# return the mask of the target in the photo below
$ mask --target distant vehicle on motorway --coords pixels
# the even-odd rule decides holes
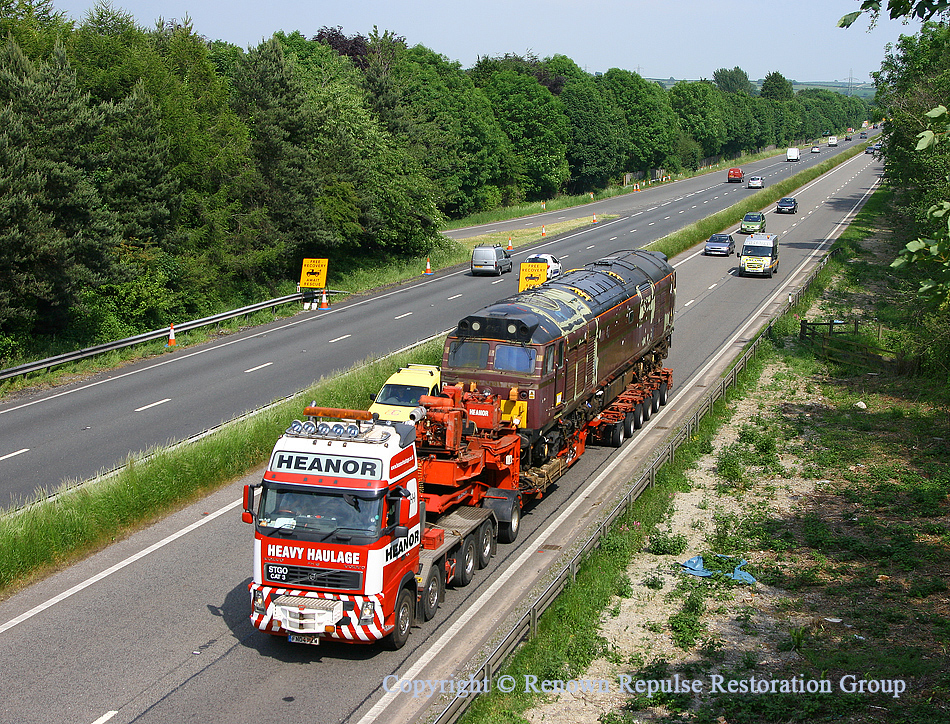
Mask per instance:
[[[547,279],[551,279],[561,274],[562,270],[561,264],[557,258],[550,254],[537,254],[527,257],[523,263],[542,263],[547,265]]]
[[[741,169],[742,168],[735,167],[728,169],[727,176],[727,182],[731,183],[736,182],[740,183],[744,180],[744,175]]]
[[[705,245],[703,255],[723,254],[730,257],[736,250],[734,239],[730,234],[719,233],[711,235]]]
[[[865,131],[861,131],[859,135],[859,139],[867,139],[868,137],[866,132]]]
[[[788,147],[786,154],[786,161],[796,161],[796,162],[800,160],[800,149],[796,147]]]
[[[754,188],[760,189],[764,188],[764,181],[762,177],[754,176],[749,178],[747,187],[751,189]]]
[[[830,147],[834,147],[838,146],[838,140],[836,136],[830,136],[828,139],[828,146]]]
[[[811,147],[811,153],[820,153],[821,151],[821,147],[816,145]]]
[[[781,213],[797,213],[798,207],[797,200],[793,197],[784,197],[777,202],[776,208],[776,212]]]
[[[766,222],[765,215],[760,212],[748,212],[744,217],[740,225],[739,233],[746,233],[751,234],[756,233],[765,232],[766,228]]]

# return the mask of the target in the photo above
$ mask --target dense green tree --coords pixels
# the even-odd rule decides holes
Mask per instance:
[[[792,100],[794,93],[792,83],[785,78],[781,73],[774,71],[768,74],[763,81],[760,91],[760,95],[762,98],[774,101],[787,101]]]
[[[358,70],[323,43],[305,41],[300,35],[285,36],[278,34],[277,39],[286,45],[297,61],[303,86],[307,89],[306,105],[301,110],[308,126],[308,140],[316,161],[310,172],[322,176],[319,208],[330,229],[341,238],[351,253],[359,248],[397,253],[421,253],[432,247],[443,218],[437,206],[434,187],[410,153],[384,130],[370,112],[359,89]]]
[[[566,155],[570,168],[571,178],[570,183],[571,191],[578,193],[604,187],[621,169],[628,143],[623,115],[620,110],[590,76],[579,79],[569,80],[560,96],[569,125]]]
[[[700,144],[705,157],[710,157],[721,152],[727,139],[727,130],[722,95],[713,84],[703,81],[694,82],[682,81],[670,88],[671,106],[679,117],[682,128]]]
[[[4,42],[8,39],[14,40],[25,56],[33,60],[37,60],[47,57],[52,51],[57,39],[71,30],[72,24],[63,13],[55,10],[53,0],[0,0],[0,42]]]
[[[0,330],[8,334],[59,333],[67,330],[70,311],[84,289],[97,287],[115,273],[115,250],[118,240],[114,218],[89,179],[90,148],[102,120],[90,107],[88,98],[79,92],[62,45],[57,45],[49,62],[33,65],[13,40],[8,40],[0,55],[0,108],[4,108],[4,125],[0,126],[3,178],[0,182],[0,268],[4,282],[5,309],[0,314]]]
[[[511,147],[486,98],[460,66],[421,45],[401,52],[395,76],[403,106],[405,136],[413,155],[440,189],[440,206],[451,216],[459,216],[500,205],[506,186],[511,183]]]
[[[713,81],[721,92],[726,93],[740,93],[748,95],[753,95],[755,90],[755,86],[750,80],[747,73],[737,66],[730,70],[723,68],[717,69],[713,74]]]
[[[616,106],[622,111],[626,122],[628,143],[624,170],[646,172],[663,166],[672,158],[676,157],[677,140],[680,128],[678,118],[671,106],[669,95],[659,84],[646,81],[639,75],[630,71],[612,68],[600,78],[600,82],[610,93]]]
[[[548,199],[561,191],[569,178],[570,168],[566,157],[569,125],[562,103],[532,76],[511,70],[502,70],[492,74],[484,90],[501,125],[512,144],[525,197],[529,199]]]

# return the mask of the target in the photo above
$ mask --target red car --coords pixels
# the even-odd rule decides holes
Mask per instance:
[[[744,179],[744,175],[741,169],[737,167],[729,169],[727,176],[727,182],[737,182],[741,183]]]

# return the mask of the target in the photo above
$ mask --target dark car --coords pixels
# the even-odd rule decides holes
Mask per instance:
[[[712,235],[706,242],[703,253],[705,255],[720,254],[731,256],[735,251],[735,243],[733,237],[729,234],[718,233]]]
[[[798,207],[797,200],[793,197],[786,197],[779,200],[776,207],[776,212],[781,213],[797,213]]]
[[[868,137],[866,132],[865,131],[861,131],[859,135],[859,139],[867,139]]]

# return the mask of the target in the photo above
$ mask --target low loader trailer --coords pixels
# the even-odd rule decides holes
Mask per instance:
[[[518,421],[504,413],[504,400],[489,391],[466,390],[460,385],[445,386],[439,396],[423,396],[407,422],[380,420],[368,412],[311,406],[278,439],[260,484],[245,486],[242,520],[254,526],[253,579],[249,586],[252,624],[261,631],[306,645],[334,641],[403,647],[415,622],[433,619],[448,587],[469,585],[478,569],[487,566],[499,543],[513,543],[519,532],[523,505],[528,499],[538,498],[581,457],[589,441],[617,446],[665,402],[672,383],[672,371],[665,369],[623,389],[595,418],[566,438],[562,447],[541,466],[524,470]]]

